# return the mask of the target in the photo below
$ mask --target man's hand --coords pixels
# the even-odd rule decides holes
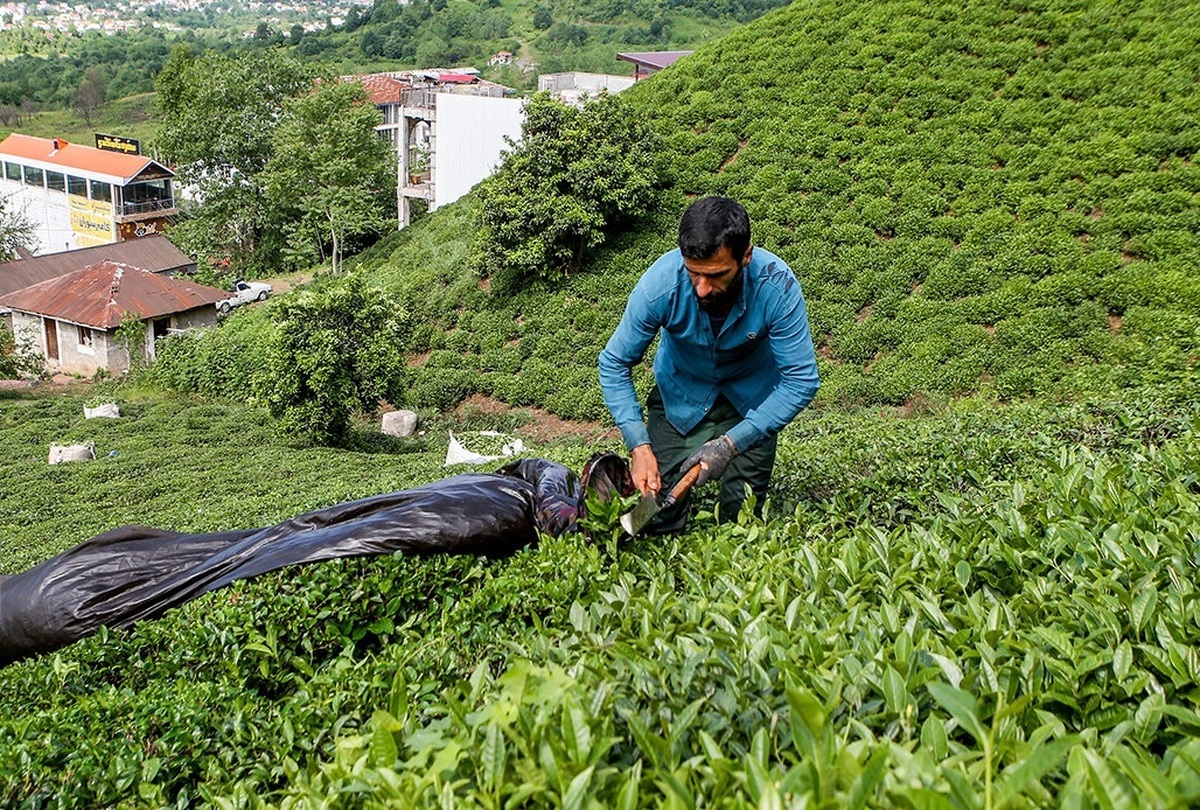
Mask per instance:
[[[661,488],[661,480],[657,458],[650,444],[645,444],[635,447],[631,452],[631,472],[635,487],[644,495],[657,495]]]
[[[737,448],[727,434],[722,435],[705,443],[683,462],[681,470],[686,473],[699,463],[701,470],[695,486],[700,486],[712,479],[721,477],[724,473],[732,460],[737,454]]]

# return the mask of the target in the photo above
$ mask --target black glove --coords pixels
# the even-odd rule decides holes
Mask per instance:
[[[701,470],[695,486],[700,486],[712,479],[721,477],[738,451],[732,440],[725,433],[718,437],[705,443],[683,462],[681,471],[685,473],[689,471],[697,464],[701,464]]]

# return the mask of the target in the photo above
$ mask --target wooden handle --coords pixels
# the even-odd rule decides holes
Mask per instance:
[[[698,463],[690,469],[676,484],[671,490],[664,502],[664,506],[668,506],[672,504],[688,492],[698,479],[701,472],[701,467]]]

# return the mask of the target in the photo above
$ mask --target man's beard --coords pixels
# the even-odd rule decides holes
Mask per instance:
[[[706,313],[719,315],[726,314],[731,310],[742,289],[743,273],[739,272],[738,276],[732,281],[727,289],[720,293],[710,295],[704,298],[697,296],[698,306]]]

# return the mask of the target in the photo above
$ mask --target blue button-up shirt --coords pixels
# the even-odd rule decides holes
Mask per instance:
[[[632,381],[632,369],[640,362],[654,337],[661,332],[661,340],[654,359],[654,376],[663,398],[667,419],[678,432],[686,434],[704,418],[722,393],[744,417],[728,434],[740,452],[782,429],[812,400],[819,387],[816,360],[800,283],[782,259],[757,246],[743,272],[741,293],[717,335],[699,304],[678,249],[664,254],[644,274],[629,297],[624,316],[599,358],[599,373],[603,395],[629,449],[651,441]]]

